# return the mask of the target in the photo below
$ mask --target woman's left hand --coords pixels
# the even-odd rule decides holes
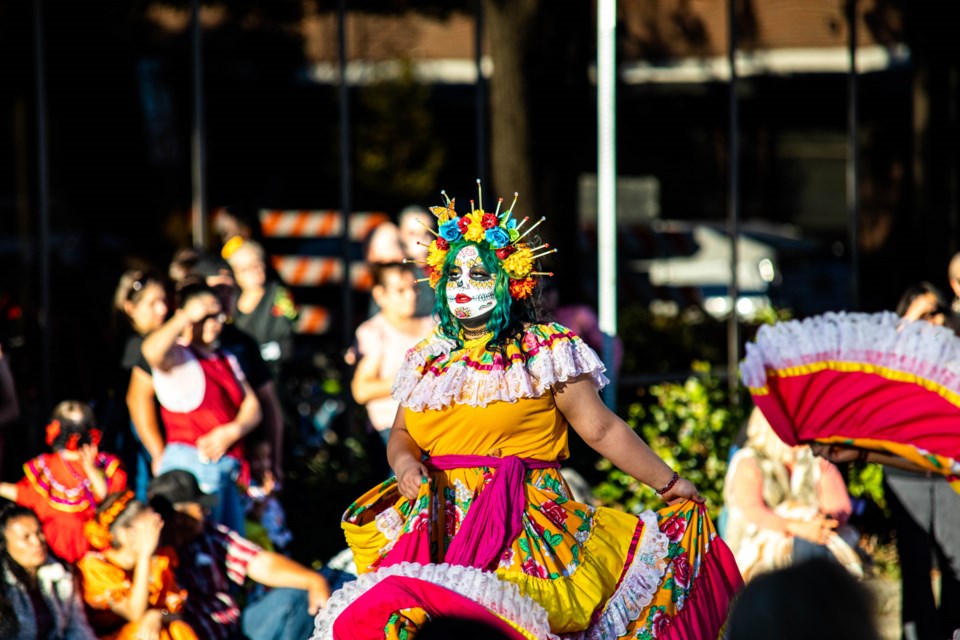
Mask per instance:
[[[661,496],[669,506],[680,502],[689,499],[702,504],[706,500],[698,492],[696,486],[690,481],[680,477],[673,486]]]
[[[237,440],[236,428],[232,424],[228,423],[217,427],[197,439],[196,445],[200,455],[210,461],[215,462],[220,460]]]

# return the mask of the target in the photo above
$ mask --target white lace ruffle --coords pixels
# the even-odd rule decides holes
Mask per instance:
[[[656,515],[649,510],[640,514],[639,518],[644,524],[642,536],[632,562],[618,588],[610,598],[601,616],[582,636],[585,640],[610,640],[622,637],[627,631],[628,626],[640,617],[644,609],[652,602],[667,567],[669,539],[667,535],[660,531]]]
[[[799,321],[790,321],[762,327],[758,332],[755,342],[746,346],[746,356],[740,366],[743,381],[750,388],[763,388],[767,383],[767,371],[783,369],[827,361],[854,362],[874,365],[914,375],[942,386],[955,393],[960,393],[960,341],[951,330],[924,322],[903,322],[894,312],[872,313],[829,313]]]
[[[311,640],[332,640],[333,624],[342,612],[359,597],[388,577],[396,575],[420,579],[449,589],[485,607],[494,613],[509,620],[543,640],[559,640],[558,636],[550,631],[547,613],[536,601],[522,594],[516,584],[499,578],[495,573],[481,571],[475,568],[445,564],[428,564],[402,563],[362,575],[355,581],[348,583],[331,595],[326,607],[318,612],[315,621],[315,630]]]
[[[605,367],[595,352],[578,337],[559,337],[549,345],[545,345],[525,363],[521,361],[513,361],[505,368],[477,370],[462,359],[443,364],[446,368],[439,376],[430,371],[419,371],[429,358],[452,353],[457,346],[450,340],[436,335],[408,352],[393,385],[392,394],[394,399],[413,411],[438,410],[455,403],[481,407],[496,402],[514,402],[521,398],[536,398],[555,385],[585,374],[589,375],[598,389],[610,382],[604,374]]]

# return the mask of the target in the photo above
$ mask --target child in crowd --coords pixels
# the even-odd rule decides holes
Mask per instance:
[[[280,487],[271,470],[273,457],[271,441],[263,439],[248,442],[248,458],[250,473],[250,482],[243,496],[244,508],[246,519],[246,537],[266,549],[282,553],[293,538],[287,526],[285,512],[278,498]]]
[[[102,434],[96,427],[93,411],[87,404],[73,400],[66,400],[57,405],[46,429],[46,442],[54,452],[42,454],[24,464],[25,477],[15,484],[0,483],[0,496],[34,510],[40,521],[48,544],[52,552],[67,563],[73,564],[87,552],[88,544],[83,532],[84,524],[94,516],[97,506],[109,493],[125,490],[127,482],[127,476],[116,456],[97,450]]]

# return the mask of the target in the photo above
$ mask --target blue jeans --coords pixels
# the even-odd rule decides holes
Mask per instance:
[[[132,422],[130,423],[131,441],[131,449],[134,449],[134,465],[127,477],[131,479],[136,498],[139,502],[147,503],[147,489],[152,476],[151,465],[152,459],[149,453],[144,446]]]
[[[245,529],[245,519],[236,482],[240,471],[240,463],[237,459],[226,456],[215,462],[201,462],[197,447],[181,443],[171,443],[166,446],[160,462],[160,474],[175,469],[186,470],[194,474],[202,492],[219,496],[219,500],[211,510],[211,520],[244,535]]]
[[[251,640],[305,640],[311,636],[314,630],[314,617],[308,613],[308,596],[307,591],[287,588],[274,588],[252,603],[247,605],[242,613],[241,626],[244,635]]]

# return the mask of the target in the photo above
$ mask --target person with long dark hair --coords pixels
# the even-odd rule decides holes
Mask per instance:
[[[93,640],[95,636],[87,623],[82,603],[75,589],[72,573],[61,564],[49,557],[40,523],[36,515],[28,508],[8,503],[0,507],[0,638],[23,640]]]
[[[141,270],[128,270],[121,275],[114,297],[114,310],[119,324],[125,325],[128,332],[121,356],[120,368],[126,385],[124,396],[129,420],[118,427],[116,451],[121,455],[131,476],[131,486],[140,500],[145,500],[147,484],[158,466],[164,443],[164,434],[156,403],[150,366],[142,355],[141,348],[145,336],[162,326],[167,317],[168,309],[165,282],[159,274]]]

